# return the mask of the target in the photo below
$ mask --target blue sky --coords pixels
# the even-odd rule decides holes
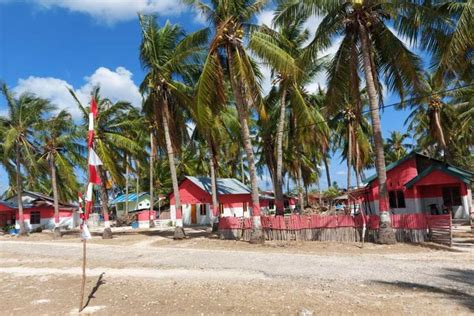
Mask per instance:
[[[140,40],[140,32],[136,12],[154,13],[158,14],[158,21],[163,24],[168,18],[171,22],[181,24],[185,30],[192,31],[205,25],[202,18],[196,13],[181,5],[178,0],[122,0],[110,1],[80,0],[36,0],[24,1],[0,0],[0,78],[16,93],[31,91],[42,97],[51,99],[58,107],[67,109],[74,115],[78,114],[74,102],[67,91],[66,87],[73,88],[85,103],[92,86],[99,84],[105,96],[116,100],[125,99],[139,107],[140,97],[137,87],[144,76],[138,58],[138,48]],[[382,121],[384,136],[393,130],[405,130],[403,124],[408,113],[388,108],[382,113]],[[334,180],[338,181],[340,186],[345,186],[346,172],[344,164],[340,165],[340,156],[335,156],[332,161],[330,170]],[[272,11],[268,9],[256,18],[261,23],[271,20]],[[0,193],[7,187],[7,181],[4,170],[0,168]],[[0,115],[5,114],[5,100],[0,98]],[[260,187],[272,186],[264,174]],[[395,102],[396,98],[387,96],[384,104]],[[321,180],[323,188],[327,186],[324,175]],[[311,21],[310,25],[314,25],[320,20],[316,18]],[[322,76],[313,87],[325,80]],[[268,80],[263,86],[268,86]]]

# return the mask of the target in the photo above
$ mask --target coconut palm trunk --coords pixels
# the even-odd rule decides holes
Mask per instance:
[[[328,187],[330,187],[332,185],[330,173],[329,167],[329,163],[326,154],[323,155],[323,160],[325,168],[327,181]]]
[[[152,212],[154,209],[154,170],[153,170],[155,150],[154,147],[154,141],[153,132],[150,132],[150,162],[149,169],[150,167],[149,174],[150,180],[149,184],[150,188],[149,187],[150,195],[150,208],[149,217],[150,227],[154,227],[154,218],[152,218]]]
[[[15,160],[16,168],[16,178],[17,196],[17,200],[19,216],[18,221],[19,219],[19,224],[20,230],[19,234],[20,236],[24,236],[28,235],[28,230],[27,232],[24,220],[24,214],[22,198],[22,193],[23,189],[22,184],[21,174],[20,157],[21,155],[18,144],[16,147],[16,162]]]
[[[360,156],[359,146],[359,142],[357,141],[357,137],[355,137],[355,152],[356,156],[355,158],[356,160],[355,167],[354,169],[357,183],[357,187],[359,188],[361,187],[361,183],[359,167],[360,165],[360,159],[359,154]]]
[[[352,161],[352,122],[351,120],[348,124],[348,143],[347,162],[347,191],[349,191],[351,185]]]
[[[62,238],[59,225],[59,201],[58,194],[57,179],[54,154],[50,154],[50,158],[49,160],[51,171],[51,181],[53,194],[54,206],[54,233],[53,235],[55,239]]]
[[[128,158],[129,157],[125,156],[126,170],[125,189],[125,214],[128,215],[129,207],[129,200],[128,202],[129,196],[129,165]]]
[[[103,166],[99,166],[100,173],[102,185],[101,183],[100,188],[100,195],[101,207],[104,220],[104,230],[102,236],[103,239],[112,239],[113,237],[110,225],[109,217],[108,202],[107,181],[108,181],[107,177],[107,173],[104,167]]]
[[[277,160],[275,180],[275,197],[276,215],[284,215],[284,208],[283,185],[283,177],[282,173],[283,165],[283,133],[285,124],[286,104],[286,97],[287,91],[283,84],[281,86],[282,91],[280,101],[280,114],[277,129],[277,137],[276,141],[277,149],[276,147]]]
[[[163,111],[162,120],[165,139],[166,146],[168,157],[171,176],[174,196],[175,200],[176,218],[176,226],[174,235],[174,239],[178,239],[177,240],[185,238],[184,227],[183,229],[182,211],[180,198],[179,187],[176,169],[174,151],[171,139],[169,127],[169,119],[170,117],[168,101],[165,95],[163,102]]]
[[[303,184],[303,180],[302,171],[301,162],[298,163],[297,173],[297,177],[298,195],[298,200],[300,211],[300,213],[303,212],[304,208],[304,203]]]
[[[234,52],[232,48],[230,48],[227,55],[229,60],[230,81],[235,98],[237,110],[241,127],[241,132],[244,148],[247,158],[251,186],[252,208],[252,226],[251,243],[259,243],[264,242],[262,230],[261,226],[259,197],[258,186],[254,157],[248,122],[248,106],[242,94],[243,89],[242,84],[238,79],[234,69]]]
[[[378,98],[375,82],[373,66],[371,54],[368,42],[369,42],[368,34],[365,27],[362,23],[359,23],[360,29],[360,36],[363,61],[363,66],[367,89],[370,108],[374,139],[375,151],[375,164],[379,185],[379,200],[380,220],[379,243],[396,243],[394,231],[391,226],[391,221],[388,212],[388,206],[385,161],[379,109]]]
[[[441,123],[440,113],[440,109],[439,108],[435,108],[434,113],[434,126],[435,132],[439,147],[443,152],[443,156],[447,155],[446,154],[446,143],[443,130]]]
[[[212,232],[216,232],[218,229],[218,218],[220,214],[218,212],[219,207],[218,203],[217,194],[216,168],[216,165],[215,156],[211,147],[210,152],[211,152],[210,163],[211,187],[211,194],[212,202],[210,212],[211,226]]]

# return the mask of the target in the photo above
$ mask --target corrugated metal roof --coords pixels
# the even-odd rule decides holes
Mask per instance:
[[[41,193],[30,191],[24,190],[22,194],[23,207],[29,207],[38,206],[46,204],[51,206],[54,205],[54,199],[51,197]],[[18,205],[17,196],[15,195],[6,200],[6,202],[11,204],[17,207]],[[68,208],[71,207],[77,207],[76,205],[69,203],[59,201],[59,206]]]
[[[232,178],[219,178],[216,180],[217,188],[217,194],[221,195],[236,194],[248,194],[252,191],[245,185],[241,182],[236,179]],[[211,194],[211,179],[208,177],[197,177],[187,176],[185,177],[191,181],[199,187],[210,194]]]
[[[113,204],[126,202],[126,198],[127,196],[124,194],[117,197],[109,203]],[[135,193],[129,193],[128,195],[128,201],[131,202],[136,201],[137,199],[137,194]],[[145,195],[149,195],[149,194],[145,192],[141,192],[140,194],[139,192],[138,198],[139,198]]]

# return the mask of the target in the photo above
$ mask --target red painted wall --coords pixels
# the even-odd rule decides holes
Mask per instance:
[[[152,215],[155,220],[156,218],[156,211],[151,211],[151,214],[150,211],[142,211],[137,214],[137,216],[139,221],[148,221],[150,219],[150,215]]]
[[[451,186],[456,186],[460,187],[460,193],[462,196],[467,195],[467,185],[461,181],[457,178],[450,175],[439,170],[435,170],[425,177],[416,183],[417,186],[422,186],[422,192],[420,195],[428,197],[437,197],[442,196],[442,187]]]
[[[236,204],[240,204],[241,207],[243,202],[251,203],[252,201],[250,192],[249,194],[238,194],[224,195],[220,195],[219,198],[219,202],[224,204],[225,207],[226,203],[228,205],[232,205],[239,206]]]
[[[196,185],[191,181],[187,179],[180,183],[179,189],[181,204],[195,204],[208,203],[212,203],[211,195],[206,192]],[[170,204],[175,206],[175,200],[174,195],[172,192],[170,195]]]
[[[14,211],[16,209],[11,208],[6,205],[2,204],[0,204],[0,212]]]
[[[387,172],[387,190],[403,190],[404,192],[405,198],[415,198],[415,194],[414,190],[404,188],[404,184],[412,179],[417,176],[416,161],[414,157]],[[374,180],[370,186],[369,201],[379,200],[378,185],[378,180]]]
[[[24,220],[26,220],[30,219],[30,212],[40,211],[40,217],[41,219],[46,218],[53,218],[54,216],[54,207],[50,206],[52,207],[42,207],[28,208],[24,209]],[[59,217],[71,217],[73,213],[71,210],[64,209],[60,209],[59,212]],[[18,212],[16,212],[16,218],[18,221],[19,217],[19,216]]]

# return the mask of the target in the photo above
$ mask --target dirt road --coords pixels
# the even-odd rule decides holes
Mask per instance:
[[[191,241],[171,242],[162,238],[149,237],[120,243],[120,237],[111,244],[97,240],[89,245],[88,293],[93,291],[86,311],[104,315],[119,314],[243,314],[354,313],[382,313],[468,314],[474,312],[474,267],[472,254],[437,251],[427,248],[402,245],[388,247],[368,244],[362,251],[357,244],[335,244],[313,243],[311,250],[301,251],[305,247],[294,244],[254,246],[239,242],[199,239]],[[72,240],[54,241],[32,241],[27,240],[0,240],[0,281],[1,311],[10,314],[40,313],[45,314],[63,314],[77,311],[81,256],[81,243]]]

